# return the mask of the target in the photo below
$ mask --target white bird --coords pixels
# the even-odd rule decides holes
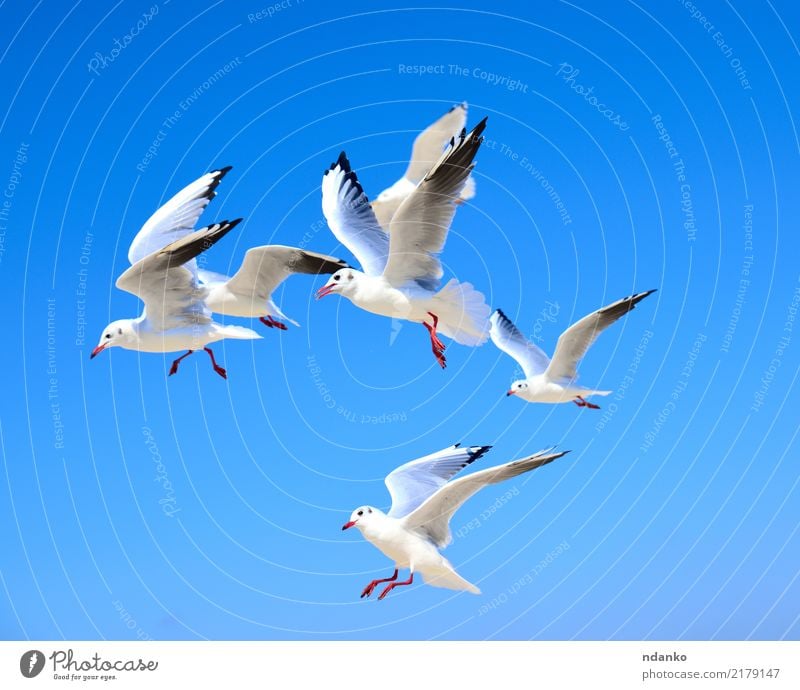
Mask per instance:
[[[586,401],[585,397],[593,395],[608,396],[612,391],[591,389],[577,384],[577,365],[601,332],[634,308],[636,304],[656,290],[649,290],[619,300],[590,314],[568,328],[559,338],[552,360],[537,346],[528,340],[500,309],[496,310],[491,317],[491,337],[496,346],[517,361],[524,373],[525,379],[514,381],[506,396],[514,395],[528,402],[553,403],[573,402],[580,407],[599,409],[598,405]]]
[[[273,291],[292,273],[330,274],[348,265],[335,257],[280,245],[266,245],[249,249],[239,269],[233,277],[199,268],[194,258],[185,265],[209,289],[206,304],[212,312],[232,316],[258,318],[266,326],[286,330],[286,326],[274,317],[285,319],[298,326],[297,322],[285,316],[271,298]],[[191,233],[199,217],[208,204],[216,195],[216,190],[223,178],[233,168],[227,167],[209,172],[186,186],[161,207],[138,232],[129,249],[129,259],[132,264],[173,241]]]
[[[377,598],[382,599],[395,587],[412,584],[415,572],[419,572],[426,583],[436,587],[480,593],[478,588],[460,576],[440,553],[452,540],[449,524],[453,515],[464,502],[485,486],[498,483],[538,468],[570,452],[541,451],[528,457],[490,468],[450,481],[456,473],[485,454],[492,446],[476,446],[464,448],[457,445],[402,465],[389,474],[385,481],[392,498],[392,505],[388,515],[373,506],[363,506],[354,510],[342,531],[355,526],[365,538],[396,564],[392,577],[374,580],[367,585],[361,594],[362,598],[370,596],[379,583],[390,582]],[[407,580],[397,581],[399,569],[411,571]]]
[[[317,293],[317,299],[330,294],[342,295],[364,310],[392,318],[422,323],[429,332],[433,352],[441,367],[445,368],[444,345],[438,337],[438,331],[462,344],[473,346],[484,343],[488,338],[490,309],[481,293],[470,284],[451,280],[439,291],[439,284],[444,271],[437,255],[442,251],[455,212],[457,200],[472,169],[486,123],[485,117],[468,135],[464,130],[398,209],[391,222],[389,234],[381,228],[365,194],[343,151],[322,179],[322,208],[331,231],[356,256],[364,271],[348,268],[337,271]]]
[[[199,284],[195,274],[186,265],[219,240],[242,220],[238,219],[233,221],[223,221],[188,234],[137,261],[116,280],[116,287],[137,296],[144,302],[144,310],[139,318],[114,321],[105,328],[98,344],[91,354],[91,359],[110,346],[145,352],[170,352],[188,350],[174,361],[169,374],[175,374],[181,361],[193,352],[202,348],[209,354],[215,372],[227,379],[226,370],[218,365],[208,344],[225,338],[242,339],[257,339],[262,337],[250,329],[237,326],[219,324],[213,321],[205,302],[209,290]]]
[[[282,245],[266,245],[249,249],[238,271],[232,278],[202,270],[200,274],[209,290],[205,303],[213,312],[227,315],[245,317],[257,317],[266,326],[286,330],[286,325],[273,317],[283,318],[298,327],[297,322],[285,316],[272,299],[272,293],[288,276],[297,273],[318,275],[331,274],[349,265],[344,261],[330,256]]]
[[[379,224],[385,231],[389,231],[391,219],[403,201],[410,195],[441,156],[443,151],[450,141],[458,136],[466,126],[468,104],[464,102],[453,107],[446,113],[417,136],[413,144],[410,162],[402,178],[380,193],[371,205]],[[475,196],[475,186],[474,178],[470,176],[455,203],[461,203]]]

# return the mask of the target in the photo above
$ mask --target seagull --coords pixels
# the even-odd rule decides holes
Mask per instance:
[[[199,272],[209,290],[205,305],[214,313],[244,317],[257,317],[265,326],[286,330],[287,326],[276,318],[284,319],[299,327],[297,322],[285,316],[271,298],[273,292],[288,276],[295,273],[312,274],[331,274],[348,266],[347,262],[333,257],[293,247],[280,245],[267,245],[249,249],[238,271],[231,278],[206,271]]]
[[[413,144],[411,159],[403,177],[396,181],[393,185],[381,192],[371,206],[380,225],[385,231],[389,231],[391,219],[403,201],[412,193],[441,155],[443,150],[453,138],[457,137],[466,126],[468,105],[464,102],[454,106],[446,113],[417,136]],[[456,201],[457,205],[475,196],[475,179],[470,176]]]
[[[282,245],[266,245],[249,249],[236,275],[232,277],[198,267],[194,258],[185,265],[209,290],[206,304],[212,312],[232,316],[257,318],[266,326],[287,331],[286,325],[277,319],[284,319],[297,326],[297,322],[285,316],[270,298],[273,292],[291,273],[330,274],[348,265],[345,261],[333,257]],[[159,209],[138,232],[129,249],[129,262],[133,264],[155,251],[193,231],[199,217],[216,194],[217,187],[232,167],[228,166],[207,173],[182,189]]]
[[[475,446],[463,448],[458,444],[438,452],[404,464],[390,473],[384,480],[392,498],[392,505],[388,515],[373,506],[362,506],[353,511],[348,522],[343,525],[342,531],[355,526],[365,538],[396,564],[392,577],[374,580],[364,588],[360,598],[369,597],[380,583],[388,583],[377,599],[383,599],[394,587],[412,584],[415,572],[420,572],[425,582],[433,586],[479,594],[480,590],[473,584],[462,578],[439,552],[452,541],[449,524],[453,515],[463,503],[485,486],[502,482],[545,465],[570,451],[551,453],[552,449],[542,451],[524,458],[467,475],[451,481],[454,475],[489,451],[492,446]],[[406,568],[410,571],[408,580],[397,581],[399,570]]]
[[[439,285],[444,272],[437,254],[443,249],[459,196],[472,169],[486,123],[485,117],[468,135],[464,130],[401,205],[392,219],[389,234],[381,228],[365,194],[344,152],[325,174],[322,183],[322,208],[331,232],[357,257],[364,272],[351,268],[338,270],[317,293],[318,299],[331,294],[342,295],[364,310],[392,318],[422,323],[429,332],[432,350],[440,366],[445,369],[444,345],[438,336],[439,332],[462,344],[473,346],[483,344],[488,338],[490,310],[482,294],[471,285],[452,279],[440,290]]]
[[[179,362],[201,348],[209,355],[214,371],[222,377],[227,378],[226,370],[217,364],[213,351],[206,345],[225,338],[242,339],[257,339],[262,336],[249,329],[238,326],[218,324],[212,320],[205,302],[208,290],[199,284],[196,277],[186,264],[217,242],[242,220],[238,219],[231,221],[222,221],[190,233],[137,261],[117,279],[116,287],[139,297],[144,303],[144,310],[139,318],[118,320],[109,324],[104,330],[97,346],[91,353],[91,359],[110,346],[145,352],[161,352],[188,351],[173,362],[169,375],[177,374]]]
[[[578,385],[576,366],[601,332],[634,308],[636,304],[656,290],[649,290],[619,300],[590,314],[568,328],[559,338],[552,360],[538,347],[527,339],[499,308],[491,315],[491,338],[497,347],[517,361],[524,373],[526,379],[515,381],[506,396],[514,395],[528,402],[553,403],[573,402],[580,407],[599,409],[598,405],[586,401],[585,397],[593,395],[608,396],[612,391],[596,390]]]

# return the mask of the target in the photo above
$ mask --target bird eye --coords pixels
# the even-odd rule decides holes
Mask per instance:
[[[334,280],[336,281],[339,281],[340,280],[340,276],[336,275],[338,276],[334,276]]]
[[[110,333],[106,333],[108,334],[105,334],[105,338],[108,339],[112,338]]]
[[[363,514],[363,510],[359,511],[358,511],[357,515],[360,516],[364,515]]]

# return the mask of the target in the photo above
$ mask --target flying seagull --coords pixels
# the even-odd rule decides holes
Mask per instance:
[[[209,289],[206,304],[212,312],[232,316],[258,318],[265,326],[286,330],[286,325],[277,319],[284,319],[298,326],[295,321],[286,317],[272,299],[272,293],[288,276],[295,273],[318,274],[330,274],[348,265],[337,258],[293,247],[278,245],[265,245],[249,249],[238,271],[231,277],[198,267],[194,258],[185,266]],[[228,166],[205,174],[181,190],[160,208],[139,231],[130,246],[129,259],[132,264],[173,241],[191,233],[200,215],[217,193],[217,188],[224,177],[232,168]]]
[[[601,332],[634,308],[636,304],[656,290],[651,290],[629,296],[591,313],[567,329],[559,338],[553,358],[549,359],[541,349],[527,339],[499,308],[491,316],[491,337],[496,346],[517,361],[524,373],[526,379],[515,381],[507,392],[508,396],[514,395],[528,402],[553,403],[573,402],[580,407],[599,409],[598,405],[588,402],[585,398],[592,395],[609,395],[612,391],[591,389],[577,384],[577,365]]]
[[[454,106],[446,113],[417,136],[413,144],[410,162],[402,178],[380,193],[371,205],[380,226],[388,233],[391,220],[401,204],[416,188],[428,172],[439,159],[443,151],[450,141],[458,136],[466,126],[468,105],[464,102]],[[469,176],[456,201],[458,204],[475,197],[475,179]]]
[[[342,295],[362,309],[379,315],[423,324],[428,331],[434,356],[442,368],[446,367],[445,346],[438,337],[440,333],[462,344],[473,346],[483,344],[488,338],[490,310],[482,294],[471,285],[451,279],[443,288],[439,289],[443,271],[438,255],[442,250],[456,210],[456,202],[472,169],[486,123],[485,117],[468,135],[464,130],[396,211],[391,221],[389,234],[381,228],[365,194],[344,152],[325,174],[322,183],[322,208],[331,231],[359,260],[364,271],[348,268],[337,271],[317,293],[318,298],[333,294]]]
[[[400,466],[387,476],[385,482],[392,499],[392,505],[388,515],[373,506],[362,506],[354,511],[341,529],[357,528],[365,538],[396,564],[392,577],[374,580],[364,588],[361,597],[369,597],[379,584],[388,583],[377,599],[383,599],[394,587],[412,584],[415,572],[419,572],[426,583],[436,587],[480,593],[477,587],[460,576],[440,553],[452,540],[449,524],[453,515],[464,502],[485,486],[499,483],[543,466],[564,455],[569,451],[558,452],[542,451],[527,457],[451,480],[459,471],[485,454],[492,446],[477,446],[462,448],[459,444]],[[399,570],[407,568],[410,572],[407,580],[397,581]]]
[[[190,233],[137,261],[117,279],[116,287],[139,297],[144,303],[144,310],[139,318],[114,321],[105,328],[98,344],[91,354],[91,359],[110,346],[145,352],[163,352],[188,351],[173,362],[169,374],[175,374],[181,361],[196,350],[203,349],[209,355],[214,371],[222,377],[227,378],[226,370],[218,365],[208,344],[225,338],[242,339],[257,339],[262,336],[249,329],[238,326],[218,324],[212,320],[205,302],[208,291],[198,283],[196,275],[185,265],[226,235],[241,219],[223,221]]]

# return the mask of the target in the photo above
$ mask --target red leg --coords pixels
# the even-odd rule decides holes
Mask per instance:
[[[260,317],[259,320],[266,326],[270,328],[277,328],[281,330],[287,330],[288,328],[285,324],[275,319],[270,315],[266,317]]]
[[[392,582],[396,580],[398,576],[398,571],[399,570],[395,569],[392,577],[388,578],[373,580],[366,586],[361,595],[361,598],[368,597],[370,596],[378,584],[386,582]]]
[[[408,585],[412,584],[413,580],[413,572],[411,572],[407,581],[391,582],[381,593],[378,598],[379,601],[386,597],[391,590],[397,586],[401,586]]]
[[[193,350],[188,350],[186,353],[174,360],[172,364],[168,375],[170,376],[176,374],[178,370],[179,363],[194,352]]]
[[[221,376],[222,378],[227,379],[227,374],[226,370],[217,364],[213,353],[211,349],[205,346],[204,349],[209,355],[215,372]]]
[[[438,337],[436,330],[438,323],[438,316],[430,312],[428,312],[433,321],[433,326],[423,321],[423,323],[430,335],[432,350],[439,364],[442,368],[446,368],[446,359],[444,355],[445,345]]]
[[[591,403],[587,401],[581,396],[577,396],[575,400],[572,400],[580,407],[585,407],[591,409],[601,409],[598,405]]]

